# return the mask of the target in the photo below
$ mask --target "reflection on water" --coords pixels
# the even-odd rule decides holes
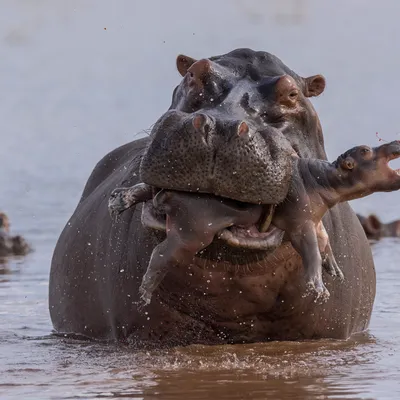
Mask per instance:
[[[180,81],[173,61],[180,52],[196,57],[218,54],[243,46],[272,51],[302,75],[324,73],[329,84],[321,98],[313,100],[324,127],[327,151],[331,159],[352,146],[362,144],[377,145],[376,131],[387,141],[398,138],[398,103],[400,59],[398,19],[400,4],[397,0],[387,0],[385,4],[352,0],[321,2],[317,0],[289,1],[204,1],[187,4],[180,1],[110,2],[99,0],[54,2],[49,0],[5,0],[1,3],[0,24],[0,88],[0,139],[0,181],[0,208],[9,214],[14,229],[32,242],[36,252],[21,260],[12,259],[0,267],[0,399],[90,398],[237,399],[400,399],[400,318],[398,307],[400,300],[400,241],[385,239],[373,246],[378,282],[377,295],[370,331],[345,341],[277,343],[215,347],[193,346],[160,352],[134,352],[125,347],[68,340],[52,336],[47,304],[48,276],[51,256],[57,237],[75,207],[87,178],[97,161],[108,151],[130,140],[153,123],[168,106],[172,88]],[[400,193],[374,195],[352,204],[364,215],[374,211],[386,221],[399,217]]]

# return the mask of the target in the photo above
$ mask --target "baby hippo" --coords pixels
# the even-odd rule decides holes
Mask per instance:
[[[393,171],[387,164],[391,160],[400,157],[400,141],[395,141],[375,148],[364,146],[354,147],[340,156],[332,163],[322,160],[293,157],[293,174],[287,198],[277,206],[272,218],[272,225],[279,228],[270,245],[279,245],[281,239],[280,232],[285,231],[293,246],[302,258],[305,271],[307,284],[310,290],[316,292],[317,298],[324,301],[330,296],[322,280],[322,265],[329,274],[342,280],[344,276],[337,264],[325,229],[321,220],[326,211],[338,203],[363,197],[379,191],[392,191],[400,189],[400,170]],[[149,303],[152,294],[172,264],[187,262],[197,252],[209,245],[219,230],[231,225],[239,225],[244,215],[238,209],[230,208],[228,214],[229,201],[219,202],[214,196],[186,194],[182,192],[163,191],[153,199],[155,207],[164,207],[167,217],[168,241],[164,241],[154,250],[149,267],[143,279],[141,290],[144,300]],[[136,204],[153,198],[154,191],[151,186],[141,183],[132,187],[115,189],[110,197],[109,204],[110,214],[115,215]],[[249,213],[244,220],[250,225],[260,218],[261,208],[255,207],[241,210]],[[188,218],[194,214],[194,210],[206,214],[194,220]],[[207,221],[212,221],[213,225],[209,226]]]
[[[158,211],[166,214],[166,239],[153,249],[148,267],[139,290],[144,303],[149,305],[153,293],[165,276],[169,269],[178,265],[189,265],[196,253],[210,245],[217,233],[223,229],[234,225],[246,227],[253,225],[260,219],[264,208],[260,205],[240,203],[234,201],[205,194],[200,194],[162,190],[153,198],[153,205]],[[277,230],[276,234],[271,236],[269,245],[280,245],[284,232]]]
[[[323,160],[295,158],[292,179],[288,194],[284,202],[277,206],[271,223],[286,232],[293,246],[302,258],[306,274],[306,280],[309,288],[317,292],[317,297],[324,301],[329,297],[329,293],[322,281],[322,272],[321,263],[325,261],[325,267],[331,275],[338,276],[343,280],[343,275],[337,264],[330,245],[329,239],[321,220],[326,211],[339,203],[363,197],[376,192],[392,191],[400,189],[400,170],[393,170],[387,165],[390,160],[400,157],[400,141],[395,141],[373,148],[362,146],[354,147],[340,156],[332,163]]]

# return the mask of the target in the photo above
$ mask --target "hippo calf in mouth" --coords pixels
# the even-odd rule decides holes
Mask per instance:
[[[293,173],[287,197],[276,209],[270,208],[267,216],[263,212],[263,206],[233,202],[228,199],[197,195],[181,192],[161,191],[154,197],[153,204],[157,212],[165,216],[167,222],[151,226],[167,230],[167,238],[154,249],[140,288],[141,295],[146,304],[150,303],[152,294],[171,267],[190,263],[197,252],[211,244],[215,236],[226,239],[230,244],[251,248],[274,248],[279,246],[285,231],[293,246],[302,257],[308,289],[315,292],[318,299],[327,300],[330,295],[322,280],[322,264],[329,274],[342,280],[344,276],[335,259],[328,236],[321,220],[327,210],[339,203],[363,197],[379,191],[392,191],[400,189],[400,170],[393,170],[388,166],[388,162],[400,156],[400,141],[394,141],[377,147],[357,146],[340,155],[333,163],[315,159],[301,159],[295,156],[293,160]],[[138,203],[151,199],[156,190],[151,186],[141,183],[132,187],[115,189],[110,195],[109,208],[111,216],[115,216]],[[233,239],[233,233],[227,227],[246,233]],[[240,125],[239,129],[248,131],[248,127],[244,128]],[[269,234],[262,233],[269,228]]]
[[[279,228],[286,231],[293,246],[301,255],[306,273],[307,287],[317,293],[317,297],[326,300],[330,295],[322,280],[321,262],[323,262],[328,273],[343,280],[344,276],[335,259],[328,236],[322,222],[322,218],[326,212],[340,202],[348,201],[364,197],[373,193],[400,190],[400,170],[392,170],[387,162],[400,157],[400,141],[395,141],[373,148],[366,146],[358,146],[351,149],[341,155],[332,163],[322,160],[312,159],[299,159],[295,162],[292,182],[286,200],[278,206],[273,216],[272,223]]]

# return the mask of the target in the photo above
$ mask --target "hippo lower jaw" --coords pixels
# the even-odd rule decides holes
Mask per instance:
[[[221,230],[216,234],[215,239],[220,240],[233,247],[251,250],[266,251],[271,252],[281,245],[285,232],[270,224],[272,219],[275,205],[266,205],[263,215],[258,223],[250,226],[238,226],[234,225]],[[164,232],[166,232],[166,214],[162,211],[158,210],[153,204],[153,200],[149,200],[143,204],[141,219],[142,224],[144,227]]]

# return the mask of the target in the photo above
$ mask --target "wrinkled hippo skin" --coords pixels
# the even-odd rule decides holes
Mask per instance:
[[[347,203],[338,204],[325,214],[323,221],[339,265],[346,277],[343,283],[334,280],[326,273],[323,278],[331,296],[323,306],[315,303],[312,297],[303,297],[306,286],[301,258],[286,240],[274,251],[237,248],[216,239],[188,265],[171,268],[153,295],[152,303],[143,310],[139,308],[139,288],[154,248],[165,239],[165,232],[141,226],[142,211],[148,203],[131,208],[122,214],[118,223],[110,217],[107,206],[110,194],[115,188],[132,186],[140,182],[174,190],[207,191],[239,201],[273,204],[284,199],[291,172],[276,150],[285,139],[299,157],[326,159],[320,122],[308,97],[320,95],[325,88],[325,79],[319,75],[303,79],[270,53],[239,49],[230,53],[198,61],[186,56],[178,56],[177,67],[183,78],[173,95],[171,108],[185,114],[200,113],[221,127],[215,137],[208,137],[188,139],[183,131],[169,131],[165,123],[162,132],[156,122],[150,136],[124,145],[107,154],[96,166],[87,183],[77,207],[60,236],[52,260],[49,290],[49,307],[54,329],[60,333],[79,334],[98,339],[128,341],[138,346],[170,346],[197,343],[214,344],[322,338],[345,338],[368,327],[375,296],[375,272],[369,243],[358,219]],[[274,138],[261,132],[267,125],[278,131]],[[239,127],[244,120],[252,130],[251,137]],[[268,166],[268,176],[264,178],[257,165]],[[275,171],[271,162],[274,157],[284,169]],[[237,126],[238,136],[231,136],[232,130],[223,126]],[[205,156],[198,160],[195,154],[198,149]],[[173,161],[175,153],[184,158]],[[243,193],[237,182],[246,185]],[[257,172],[256,178],[251,174],[254,168]]]
[[[391,237],[400,238],[400,220],[397,220],[387,223],[382,222],[379,217],[374,214],[371,214],[367,217],[357,214],[357,216],[359,219],[366,234],[368,239],[376,241],[386,237]]]

